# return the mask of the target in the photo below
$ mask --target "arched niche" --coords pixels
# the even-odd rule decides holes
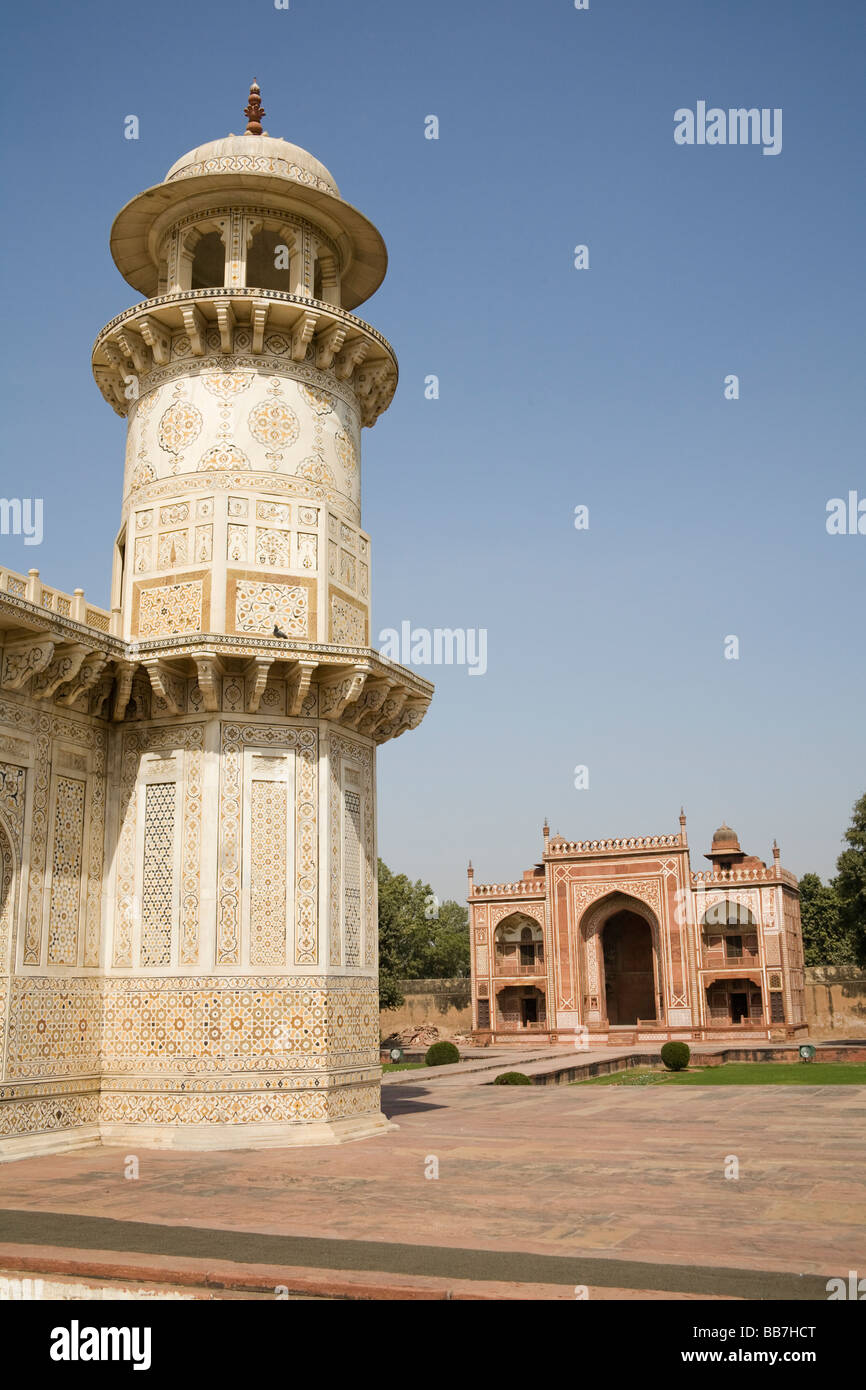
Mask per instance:
[[[537,919],[522,911],[515,911],[500,921],[494,930],[494,972],[499,975],[523,975],[544,973],[544,935],[542,927]]]
[[[615,1027],[662,1021],[664,1013],[661,961],[660,925],[654,911],[640,899],[624,892],[614,891],[590,906],[582,916],[577,932],[579,967],[583,992],[584,1016],[588,1024]]]

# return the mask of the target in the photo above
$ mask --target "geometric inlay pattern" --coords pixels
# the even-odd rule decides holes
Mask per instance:
[[[361,894],[361,801],[359,792],[347,787],[344,792],[343,849],[342,880],[343,884],[343,926],[346,966],[357,968],[360,964]]]
[[[7,1055],[7,1077],[50,1078],[97,1071],[100,1063],[101,980],[74,976],[19,976],[13,981]]]
[[[64,777],[57,779],[56,790],[49,915],[48,960],[50,964],[73,965],[77,963],[84,818],[85,782]]]
[[[179,956],[181,964],[196,964],[199,956],[199,918],[204,726],[199,723],[153,729],[139,733],[131,730],[124,733],[121,762],[120,799],[123,810],[116,858],[117,868],[113,955],[114,968],[132,967],[132,939],[136,889],[137,797],[135,793],[142,755],[150,751],[185,750],[186,775],[183,779],[184,802],[182,823],[180,933]]]
[[[98,967],[100,959],[100,945],[102,934],[102,877],[104,850],[104,831],[106,784],[106,734],[100,730],[94,737],[90,804],[87,816],[89,839],[89,872],[85,877],[86,900],[83,963],[85,967]]]
[[[366,614],[356,605],[335,594],[331,594],[331,627],[330,640],[335,643],[354,645],[366,645]]]
[[[286,965],[286,906],[287,784],[281,781],[254,780],[251,787],[250,854],[250,966]]]
[[[139,590],[139,617],[138,636],[144,638],[200,631],[202,612],[202,585],[201,580],[171,585],[163,585]]]
[[[43,895],[48,823],[47,815],[50,779],[50,757],[52,722],[48,714],[40,714],[36,739],[36,762],[32,796],[28,885],[27,919],[25,932],[24,965],[39,965],[41,957],[42,929],[44,906]]]
[[[290,637],[308,638],[308,591],[304,586],[240,580],[237,584],[235,624],[237,633],[247,632],[270,636],[276,624]]]
[[[296,756],[296,779],[294,817],[295,839],[295,924],[294,963],[298,965],[316,964],[318,957],[318,916],[317,783],[318,741],[315,729],[279,725],[228,725],[223,726],[219,828],[217,962],[219,966],[241,963],[240,923],[241,857],[242,751],[244,747],[294,749]]]
[[[343,791],[352,769],[344,768],[343,759],[348,759],[361,766],[362,811],[358,828],[362,838],[363,909],[364,929],[364,968],[375,969],[377,956],[378,934],[375,917],[376,909],[374,786],[374,765],[370,747],[332,732],[329,737],[328,759],[331,781],[329,801],[330,811],[329,837],[331,938],[329,945],[329,960],[331,965],[349,964],[342,957],[343,945],[340,927],[344,924],[345,906],[340,868],[345,854],[345,826],[340,827],[347,815]]]
[[[182,1079],[187,1090],[203,1087],[207,1096],[221,1090],[239,1105],[233,1118],[241,1119],[249,1085],[243,1072],[295,1073],[298,1084],[313,1086],[333,1068],[358,1069],[376,1065],[378,1011],[375,981],[367,979],[244,975],[231,977],[167,977],[91,979],[20,976],[14,981],[9,1029],[8,1079],[50,1079],[96,1071],[103,1066],[112,1078],[130,1077],[139,1094],[149,1092],[155,1101],[160,1091],[176,1088],[172,1077]],[[154,1063],[168,1081],[147,1074]],[[7,1112],[0,1106],[0,1123]]]
[[[146,788],[143,869],[141,905],[141,963],[143,967],[171,964],[175,805],[176,790],[175,783],[149,783]]]

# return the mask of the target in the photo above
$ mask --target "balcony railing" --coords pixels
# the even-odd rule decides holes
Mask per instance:
[[[81,588],[71,595],[45,584],[41,581],[38,569],[31,569],[26,577],[2,566],[0,570],[0,592],[7,593],[36,605],[47,612],[54,613],[83,625],[108,633],[118,627],[118,622],[110,612],[85,602],[84,592]]]
[[[708,1026],[730,1028],[753,1028],[770,1026],[770,1021],[764,1014],[743,1017],[736,1021],[724,1016],[716,1016],[711,1013],[707,1020]]]
[[[516,962],[512,959],[496,956],[494,960],[494,973],[495,977],[514,978],[533,976],[545,976],[546,970],[543,956],[538,958],[531,964],[524,964]]]
[[[736,969],[743,966],[760,966],[760,955],[758,951],[743,950],[737,953],[721,951],[717,948],[712,950],[704,946],[703,951],[704,968],[725,969]]]
[[[475,897],[492,895],[497,896],[509,896],[522,895],[543,897],[546,892],[546,885],[544,877],[539,877],[526,880],[520,880],[516,882],[495,884],[472,884],[468,896]]]

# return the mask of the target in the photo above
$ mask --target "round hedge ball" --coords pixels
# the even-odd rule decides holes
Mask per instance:
[[[499,1074],[494,1080],[493,1084],[500,1085],[529,1085],[533,1084],[528,1076],[520,1072],[514,1071]]]
[[[425,1056],[425,1062],[427,1066],[445,1065],[459,1062],[460,1056],[458,1049],[453,1043],[446,1041],[441,1041],[433,1044],[428,1050]]]
[[[687,1068],[690,1060],[690,1049],[686,1043],[677,1041],[668,1041],[661,1047],[661,1059],[667,1069],[673,1071],[679,1071]]]

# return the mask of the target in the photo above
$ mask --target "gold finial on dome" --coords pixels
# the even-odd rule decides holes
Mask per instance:
[[[245,134],[254,135],[259,135],[263,134],[262,119],[266,114],[261,104],[260,88],[254,78],[250,88],[248,105],[244,110],[244,114],[248,119],[247,128]]]

